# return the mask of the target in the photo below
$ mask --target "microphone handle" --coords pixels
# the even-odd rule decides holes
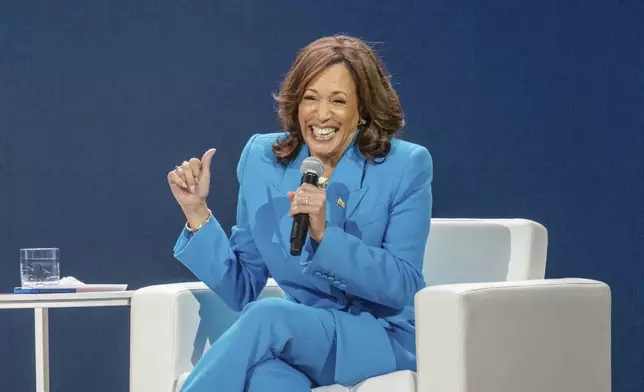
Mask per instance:
[[[290,239],[291,243],[290,252],[292,256],[300,256],[308,233],[309,222],[309,218],[308,214],[301,213],[294,216]],[[301,184],[306,183],[317,186],[318,180],[318,176],[313,173],[303,173]]]

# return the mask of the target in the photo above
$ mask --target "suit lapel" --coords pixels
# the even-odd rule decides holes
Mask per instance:
[[[341,226],[355,211],[367,190],[362,183],[366,162],[355,143],[355,136],[351,144],[347,149],[334,170],[327,188],[327,218],[331,224]]]
[[[309,156],[309,150],[307,145],[303,144],[296,158],[292,161],[286,166],[282,177],[278,185],[277,184],[277,189],[286,195],[290,191],[295,191],[300,186],[302,177],[300,167],[302,162],[305,158]]]

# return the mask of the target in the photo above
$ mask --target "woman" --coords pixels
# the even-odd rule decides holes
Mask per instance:
[[[188,221],[174,248],[175,256],[233,309],[244,310],[235,324],[214,343],[194,369],[181,391],[309,391],[313,387],[338,383],[348,387],[370,377],[403,369],[415,369],[413,295],[424,286],[422,263],[430,223],[432,163],[427,149],[392,137],[404,124],[399,100],[379,59],[370,47],[358,39],[341,35],[319,39],[301,50],[275,97],[279,106],[279,116],[285,133],[253,136],[243,150],[237,169],[239,192],[236,224],[229,239],[206,205],[210,184],[210,165],[215,149],[208,150],[200,160],[193,157],[167,174],[171,190]],[[289,237],[294,215],[300,213],[309,215],[309,234],[300,257],[289,254]],[[319,187],[301,183],[300,165],[309,155],[321,159],[325,171]],[[256,301],[270,274],[285,292],[285,299],[269,298]]]

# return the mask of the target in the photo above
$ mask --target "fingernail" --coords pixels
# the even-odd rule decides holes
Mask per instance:
[[[190,188],[190,192],[194,194],[196,190],[195,186],[193,185],[191,185]]]

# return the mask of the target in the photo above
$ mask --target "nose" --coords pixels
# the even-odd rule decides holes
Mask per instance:
[[[321,100],[317,106],[316,114],[319,121],[323,122],[331,118],[331,112],[328,104],[325,100]]]

